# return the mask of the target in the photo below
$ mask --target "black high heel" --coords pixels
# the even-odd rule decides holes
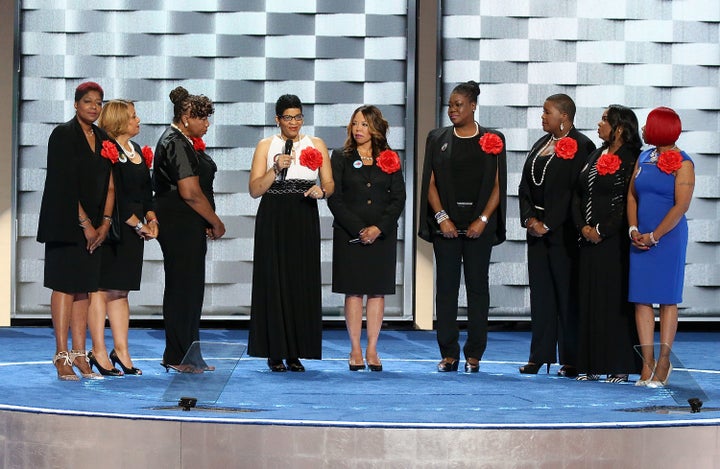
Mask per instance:
[[[365,368],[365,363],[363,362],[360,364],[353,364],[351,360],[351,355],[348,359],[348,364],[350,372],[351,371],[357,371],[364,370]]]
[[[267,360],[267,364],[271,371],[274,372],[286,372],[287,370],[286,366],[285,365],[282,360],[275,360],[268,358]]]
[[[369,370],[373,372],[381,372],[383,369],[382,364],[381,362],[377,363],[371,363],[367,357],[366,355],[366,359],[367,365]],[[379,362],[379,358],[378,356],[378,360]]]
[[[467,373],[475,373],[479,372],[479,369],[480,361],[476,359],[472,359],[468,358],[465,363],[464,370]],[[471,360],[477,360],[477,362],[472,364]]]
[[[455,359],[455,360],[451,362],[452,358],[443,358],[437,365],[438,372],[446,372],[457,371],[459,364],[459,360]]]
[[[577,369],[575,366],[567,365],[563,365],[558,372],[558,376],[561,376],[569,378],[576,378],[579,374]]]
[[[123,376],[123,373],[119,370],[115,368],[106,369],[99,365],[92,351],[88,351],[87,356],[88,360],[91,367],[94,366],[101,375],[106,376]]]
[[[175,371],[179,373],[194,373],[196,374],[203,373],[202,369],[195,368],[194,366],[187,364],[173,365],[167,364],[163,361],[161,361],[159,366],[165,367],[166,373],[171,370]]]
[[[519,372],[522,374],[537,374],[539,370],[543,365],[545,363],[527,363],[526,365],[519,367]],[[546,365],[546,373],[550,374],[549,373],[550,365],[552,364],[548,363]]]
[[[120,365],[124,374],[129,375],[142,375],[142,371],[134,366],[129,368],[124,365],[117,355],[115,350],[113,349],[110,354],[109,357],[113,365]]]
[[[293,359],[287,359],[286,362],[287,369],[288,369],[292,372],[304,372],[305,370],[304,366],[302,364],[299,359],[295,358]]]

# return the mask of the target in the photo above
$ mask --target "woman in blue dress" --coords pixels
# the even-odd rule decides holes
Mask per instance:
[[[680,118],[671,108],[660,107],[651,111],[642,130],[644,142],[656,146],[640,153],[629,189],[627,210],[631,243],[630,254],[629,301],[634,302],[637,329],[644,363],[638,386],[660,387],[666,384],[671,372],[670,353],[677,328],[678,318],[678,305],[682,300],[688,228],[685,216],[691,201],[695,180],[693,162],[687,154],[675,145],[682,129]],[[654,333],[654,317],[653,304],[659,304],[660,316],[660,337],[661,349],[656,363],[653,343]]]

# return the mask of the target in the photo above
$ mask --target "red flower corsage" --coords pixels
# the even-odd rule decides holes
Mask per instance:
[[[676,171],[681,168],[682,163],[683,159],[682,155],[678,151],[671,150],[661,153],[657,162],[657,167],[666,174],[670,174]]]
[[[104,140],[102,143],[101,156],[109,160],[114,164],[118,162],[119,158],[119,153],[115,143],[109,140]]]
[[[202,138],[192,137],[191,136],[191,140],[193,144],[193,148],[197,151],[205,151],[206,147],[206,145]]]
[[[143,159],[148,168],[151,168],[153,161],[153,157],[154,157],[152,149],[148,146],[147,145],[142,148],[142,153]]]
[[[302,150],[300,154],[299,159],[300,164],[314,171],[321,167],[323,162],[323,156],[320,151],[313,147],[307,147]]]
[[[397,171],[401,168],[400,160],[398,154],[390,149],[386,149],[379,154],[376,160],[377,165],[384,173],[391,174]]]
[[[576,140],[572,138],[568,137],[564,137],[557,141],[555,148],[555,153],[559,158],[566,159],[573,159],[576,153],[578,148]]]
[[[604,175],[613,174],[619,169],[621,165],[621,161],[619,157],[615,154],[606,153],[606,154],[601,155],[596,164],[598,175]]]
[[[503,144],[502,140],[498,135],[488,132],[479,139],[479,143],[483,151],[489,154],[498,155],[503,149]]]

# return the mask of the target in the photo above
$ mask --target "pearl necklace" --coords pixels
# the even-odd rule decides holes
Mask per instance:
[[[119,155],[118,160],[122,163],[124,163],[128,161],[128,159],[132,160],[135,157],[136,153],[132,144],[128,142],[130,146],[131,150],[129,151],[119,142],[116,141],[121,150],[121,154]]]
[[[541,173],[540,181],[537,181],[535,174],[535,164],[539,156],[549,147],[551,143],[559,141],[559,140],[568,136],[570,132],[570,129],[565,135],[560,137],[556,137],[551,134],[549,139],[546,143],[535,155],[532,162],[531,167],[531,174],[532,182],[537,186],[541,186],[544,182],[545,177],[547,169],[552,159],[556,155],[554,151],[550,154],[548,159],[543,168],[542,175]]]
[[[531,178],[533,183],[537,186],[541,186],[544,182],[545,177],[547,169],[551,161],[555,155],[555,153],[552,153],[547,160],[543,168],[542,175],[541,173],[540,181],[537,181],[535,174],[535,166],[537,159],[540,155],[541,152],[538,152],[534,157],[531,164]]]
[[[457,132],[457,130],[454,126],[453,128],[453,132],[456,137],[461,138],[471,138],[475,136],[479,133],[479,126],[477,122],[474,122],[475,127],[475,131],[472,135],[466,136],[460,136]]]

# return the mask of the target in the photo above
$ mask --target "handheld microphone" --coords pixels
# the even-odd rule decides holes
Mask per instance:
[[[289,155],[291,154],[293,146],[293,142],[291,139],[287,139],[285,142],[284,154]],[[281,171],[280,176],[280,180],[283,181],[285,180],[287,174],[288,168],[285,168]]]

